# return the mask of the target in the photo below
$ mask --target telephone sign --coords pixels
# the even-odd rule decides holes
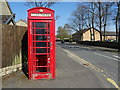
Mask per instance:
[[[56,78],[55,73],[55,24],[54,15],[54,11],[48,8],[42,7],[37,7],[28,10],[28,69],[29,79],[54,79]]]
[[[52,15],[50,14],[42,14],[38,13],[40,14],[36,13],[31,13],[31,16],[42,16],[47,17]]]

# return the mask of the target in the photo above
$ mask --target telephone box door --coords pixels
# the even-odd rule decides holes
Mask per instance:
[[[51,72],[54,70],[52,69],[53,65],[52,67],[53,63],[52,61],[54,58],[54,53],[53,55],[54,50],[52,49],[54,49],[52,44],[54,43],[52,39],[53,39],[52,32],[49,31],[52,29],[52,21],[50,20],[31,20],[30,22],[31,26],[30,24],[31,28],[30,31],[31,35],[30,33],[31,43],[30,42],[31,50],[31,56],[30,54],[31,58],[30,56],[31,60],[31,68],[32,72],[31,70],[32,76],[30,76],[34,79],[47,79],[52,77]]]

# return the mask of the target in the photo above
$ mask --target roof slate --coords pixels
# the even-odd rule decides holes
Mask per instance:
[[[4,23],[9,19],[11,15],[0,15],[0,16],[2,23]]]

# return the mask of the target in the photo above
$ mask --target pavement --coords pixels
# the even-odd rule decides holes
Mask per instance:
[[[69,57],[69,53],[67,53],[59,46],[57,46],[56,49],[56,74],[57,76],[55,80],[30,80],[26,77],[22,71],[19,71],[8,76],[4,78],[3,77],[2,83],[2,87],[5,88],[114,88],[110,86],[106,80],[106,78],[102,76],[102,75],[95,71],[79,63],[75,60],[73,58]]]

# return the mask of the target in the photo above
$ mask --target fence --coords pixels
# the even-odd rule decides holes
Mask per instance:
[[[1,28],[2,26],[2,33],[1,31],[2,35],[2,48],[0,48],[1,51],[2,49],[2,58],[1,60],[2,64],[2,68],[13,66],[15,66],[19,64],[23,63],[27,60],[27,28],[25,27],[20,26],[4,25],[0,25]],[[25,59],[26,57],[26,60]]]

